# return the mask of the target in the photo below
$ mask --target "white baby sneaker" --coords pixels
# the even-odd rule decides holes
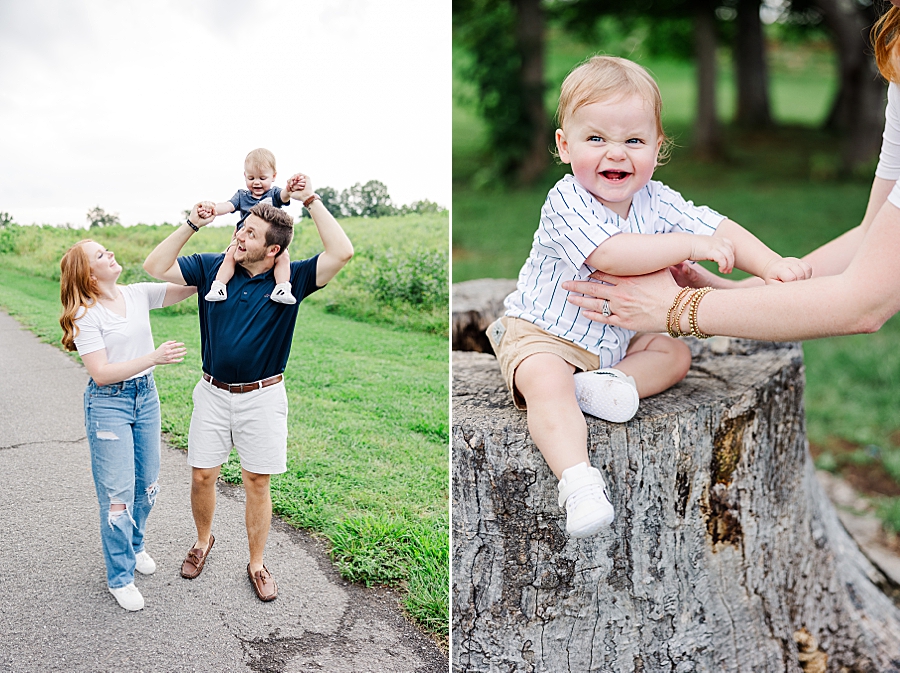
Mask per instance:
[[[284,282],[276,285],[270,296],[271,300],[276,302],[290,305],[295,304],[297,300],[292,293],[292,287],[290,282]]]
[[[576,398],[582,411],[607,421],[622,423],[631,419],[635,414],[639,405],[639,398],[635,382],[633,378],[616,369],[600,369],[595,371],[581,372],[574,375]]]
[[[217,280],[213,280],[210,291],[205,296],[205,301],[213,302],[224,301],[227,297],[227,288],[225,284]]]
[[[605,483],[598,469],[583,462],[564,470],[558,485],[559,495],[558,504],[565,507],[567,514],[566,530],[569,535],[576,538],[587,537],[593,535],[603,528],[611,524],[614,518],[614,510],[607,496]]]

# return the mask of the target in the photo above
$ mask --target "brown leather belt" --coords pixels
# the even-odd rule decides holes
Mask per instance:
[[[263,380],[250,383],[236,384],[227,384],[217,380],[206,373],[203,373],[203,379],[207,381],[217,388],[236,394],[248,392],[267,387],[281,382],[283,378],[282,374],[277,375]]]

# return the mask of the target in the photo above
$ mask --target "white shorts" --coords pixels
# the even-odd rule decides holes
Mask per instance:
[[[202,378],[193,389],[193,410],[189,433],[187,461],[190,466],[198,468],[215,468],[226,462],[233,446],[237,449],[242,467],[249,472],[257,474],[280,474],[286,471],[287,413],[288,407],[284,381],[247,393],[232,393],[215,387]]]

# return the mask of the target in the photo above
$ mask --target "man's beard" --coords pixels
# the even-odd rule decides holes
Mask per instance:
[[[238,263],[244,266],[261,261],[267,256],[267,248],[262,248],[255,252],[251,252],[250,250],[245,250],[243,258]]]

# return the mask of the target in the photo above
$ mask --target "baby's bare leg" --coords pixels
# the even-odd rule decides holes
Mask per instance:
[[[215,280],[227,285],[234,275],[235,268],[234,253],[235,245],[233,241],[227,248],[224,259],[218,271],[217,271]]]
[[[274,272],[274,276],[276,284],[286,283],[290,283],[290,263],[289,252],[286,248],[275,260]]]
[[[232,279],[235,269],[235,264],[233,254],[235,246],[234,238],[227,249],[222,263],[217,271],[215,279],[212,281],[210,291],[204,296],[207,301],[214,302],[225,301],[227,298],[227,283]]]
[[[659,393],[675,385],[685,377],[690,367],[691,360],[690,349],[686,344],[663,334],[645,334],[639,335],[631,341],[625,358],[616,365],[616,369],[634,378],[640,398],[645,398]]]
[[[547,353],[538,353],[528,357],[519,364],[514,375],[515,385],[526,400],[528,425],[533,440],[557,478],[561,477],[563,471],[581,462],[588,463],[586,422],[576,400],[573,377],[575,367],[556,355]]]

